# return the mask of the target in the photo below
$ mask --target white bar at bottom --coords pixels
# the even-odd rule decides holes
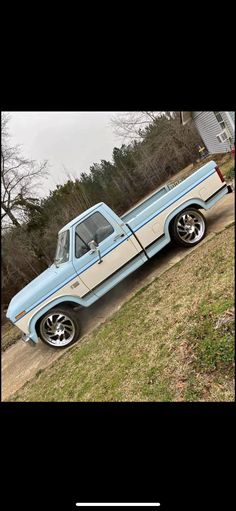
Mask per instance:
[[[156,507],[160,506],[160,503],[132,503],[128,502],[130,503],[76,503],[76,506],[87,507],[110,507],[108,506],[115,507]]]

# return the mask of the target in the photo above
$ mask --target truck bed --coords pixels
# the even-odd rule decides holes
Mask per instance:
[[[122,221],[127,224],[135,231],[141,227],[153,214],[160,212],[174,202],[179,198],[187,193],[210,175],[211,175],[216,165],[215,161],[210,161],[194,172],[174,187],[169,187],[168,183],[156,191],[150,196],[121,217]]]
[[[169,191],[168,186],[169,185],[163,185],[163,186],[157,189],[157,190],[141,201],[135,206],[126,212],[121,218],[124,222],[125,223],[127,223],[139,214],[142,210],[155,202]]]

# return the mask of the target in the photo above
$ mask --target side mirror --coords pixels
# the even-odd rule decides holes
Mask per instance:
[[[96,252],[98,250],[98,246],[96,242],[93,240],[88,243],[88,244],[92,252]]]
[[[99,260],[98,264],[100,264],[102,261],[100,250],[98,244],[93,240],[88,243],[88,244],[90,248],[92,253],[97,252],[98,256],[99,256]]]

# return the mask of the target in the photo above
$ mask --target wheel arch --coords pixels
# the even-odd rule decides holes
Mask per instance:
[[[191,199],[182,204],[170,213],[167,217],[165,221],[165,225],[164,229],[165,233],[171,235],[171,227],[175,218],[179,213],[183,211],[189,207],[197,209],[206,209],[206,207],[204,201],[200,199]]]
[[[38,330],[39,322],[43,315],[50,310],[56,307],[62,307],[64,306],[69,307],[73,309],[76,307],[84,307],[84,305],[82,299],[74,298],[76,297],[72,297],[68,296],[62,296],[55,299],[51,302],[47,304],[34,314],[31,318],[29,324],[29,335],[33,338],[38,337]]]

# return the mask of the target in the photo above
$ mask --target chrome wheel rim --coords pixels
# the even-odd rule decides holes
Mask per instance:
[[[196,212],[191,210],[187,211],[180,216],[177,223],[177,232],[180,239],[186,243],[192,244],[197,242],[203,237],[205,230],[205,223],[202,217]]]
[[[49,344],[55,346],[65,346],[71,342],[75,334],[75,327],[73,321],[69,317],[64,314],[60,313],[52,313],[45,317],[42,321],[40,325],[40,332],[44,340]]]

